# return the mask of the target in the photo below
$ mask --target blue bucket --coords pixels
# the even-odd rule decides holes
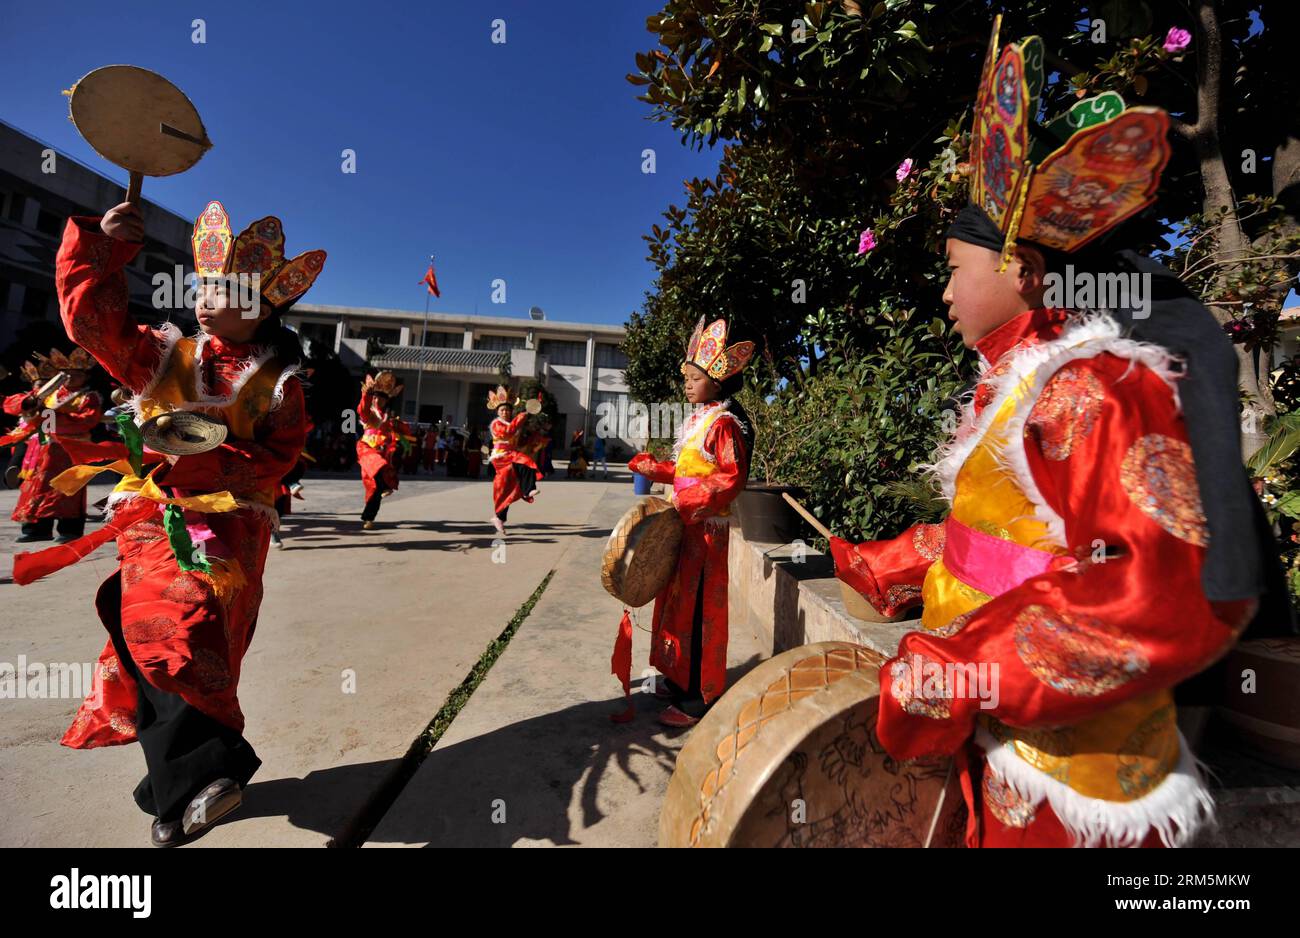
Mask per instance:
[[[639,473],[633,472],[634,494],[639,495],[649,495],[651,491],[652,482],[650,478]]]

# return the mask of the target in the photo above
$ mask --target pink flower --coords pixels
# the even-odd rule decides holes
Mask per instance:
[[[877,245],[876,238],[872,230],[868,228],[861,233],[858,249],[858,255],[864,254],[874,249]]]
[[[1177,27],[1171,27],[1163,44],[1164,51],[1171,53],[1175,53],[1183,51],[1190,45],[1191,39],[1191,34],[1187,31]]]
[[[907,158],[898,167],[896,171],[896,181],[901,182],[911,174],[913,167],[913,162],[911,158]]]

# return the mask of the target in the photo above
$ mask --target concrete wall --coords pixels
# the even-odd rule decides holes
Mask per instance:
[[[848,614],[830,556],[794,542],[786,544],[746,540],[743,528],[743,509],[738,509],[739,516],[730,528],[729,563],[729,619],[731,628],[749,628],[767,652],[773,655],[806,644],[822,641],[842,641],[864,645],[887,657],[893,656],[903,635],[921,627],[919,618],[884,623],[866,622]]]

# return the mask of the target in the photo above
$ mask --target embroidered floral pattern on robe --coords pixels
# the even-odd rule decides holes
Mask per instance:
[[[1027,430],[1036,434],[1044,457],[1056,461],[1068,459],[1077,444],[1090,434],[1100,417],[1105,394],[1101,381],[1084,367],[1068,365],[1059,370],[1045,385],[1028,418]]]
[[[1036,815],[1036,806],[1020,796],[1000,777],[994,772],[990,770],[984,773],[982,787],[983,798],[990,811],[1001,823],[1014,828],[1023,828],[1032,823]]]
[[[1039,605],[1030,605],[1020,612],[1013,627],[1017,654],[1036,678],[1056,690],[1073,695],[1097,696],[1122,685],[1148,670],[1149,663],[1139,644],[1128,638],[1119,630],[1094,617],[1077,617]]]
[[[1120,479],[1125,491],[1136,506],[1172,535],[1197,546],[1207,546],[1209,538],[1190,447],[1185,441],[1154,432],[1143,436],[1132,443],[1124,457],[1120,470]]]

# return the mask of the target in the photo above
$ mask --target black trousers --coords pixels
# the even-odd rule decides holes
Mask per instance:
[[[703,576],[702,574],[697,589],[691,640],[691,663],[689,688],[683,689],[670,680],[664,679],[672,695],[673,705],[683,712],[698,718],[703,716],[710,707],[703,699],[701,691],[701,677],[703,598]]]
[[[132,792],[141,811],[165,821],[179,820],[192,798],[207,785],[222,778],[230,778],[245,787],[262,762],[241,734],[187,703],[181,696],[155,687],[144,678],[131,656],[120,629],[121,588],[120,573],[104,584],[96,600],[102,620],[110,624],[110,634],[122,667],[138,684],[136,732],[145,757],[147,773]]]
[[[21,533],[25,535],[32,535],[48,538],[53,535],[56,525],[59,536],[71,538],[81,537],[84,532],[86,518],[84,516],[75,518],[47,518],[32,522],[26,522],[21,525]]]
[[[376,490],[375,494],[369,498],[365,504],[361,517],[363,521],[372,521],[376,518],[384,493],[389,490],[380,488]]]
[[[512,463],[511,470],[515,476],[522,494],[524,498],[531,497],[537,489],[537,483],[538,473],[531,468],[519,463]],[[509,504],[500,511],[496,513],[496,517],[504,523],[507,519]]]

